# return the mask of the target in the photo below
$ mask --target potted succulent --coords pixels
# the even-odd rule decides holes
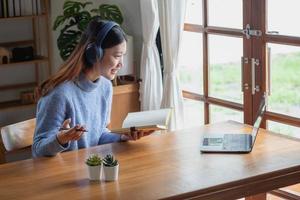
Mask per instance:
[[[86,163],[88,167],[89,177],[90,180],[100,180],[101,172],[101,167],[102,161],[101,157],[97,154],[92,154],[87,158]]]
[[[114,181],[118,179],[119,167],[119,165],[118,160],[115,159],[113,155],[109,154],[103,158],[103,177],[105,181]]]
[[[82,33],[85,29],[90,20],[97,16],[105,20],[111,20],[121,25],[123,22],[123,16],[118,6],[109,4],[102,4],[98,6],[89,6],[94,8],[92,9],[87,9],[87,5],[92,5],[92,2],[86,1],[88,2],[72,1],[69,0],[64,2],[63,9],[63,14],[56,17],[53,27],[53,30],[60,30],[59,36],[57,40],[57,45],[60,52],[60,55],[63,60],[66,60],[72,52],[79,41]]]

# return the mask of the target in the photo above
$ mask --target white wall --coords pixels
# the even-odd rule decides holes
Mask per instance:
[[[134,37],[134,61],[136,68],[138,77],[139,75],[140,57],[142,46],[142,32],[141,21],[140,4],[140,0],[90,0],[93,2],[93,6],[97,7],[101,4],[105,3],[118,5],[124,17],[124,21],[122,27],[126,33]],[[56,43],[59,33],[59,31],[52,31],[53,45],[53,53],[52,51],[53,59],[53,71],[57,70],[62,62],[62,59],[60,58]],[[62,14],[62,10],[64,1],[60,0],[51,0],[51,26],[53,26],[54,21],[57,16]]]

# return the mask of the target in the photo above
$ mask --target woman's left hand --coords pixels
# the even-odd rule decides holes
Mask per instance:
[[[154,131],[155,130],[147,131],[138,131],[134,130],[136,131],[132,131],[129,133],[121,135],[121,139],[122,141],[131,140],[138,140],[143,137],[147,136],[153,133]]]

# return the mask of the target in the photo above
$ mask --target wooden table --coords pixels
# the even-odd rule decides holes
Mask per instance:
[[[202,199],[209,199],[213,200],[222,199],[234,199],[268,191],[280,187],[300,182],[300,142],[282,137],[263,130],[259,133],[256,143],[252,152],[248,154],[201,154],[199,150],[201,134],[205,132],[215,133],[221,131],[227,132],[250,131],[249,126],[234,122],[227,122],[176,132],[148,136],[136,142],[128,142],[104,145],[82,150],[63,153],[51,158],[44,158],[33,160],[26,160],[18,162],[0,165],[0,199],[107,199],[179,199],[195,197]],[[119,181],[113,182],[89,182],[87,169],[84,162],[90,153],[99,153],[103,155],[112,152],[119,159],[120,165]]]

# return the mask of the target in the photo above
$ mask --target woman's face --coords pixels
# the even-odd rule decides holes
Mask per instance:
[[[110,80],[114,79],[118,71],[123,65],[123,57],[126,52],[126,40],[118,45],[114,46],[110,48],[104,49],[104,55],[103,57],[97,65],[97,69],[99,70],[100,74],[100,76],[103,76]]]

